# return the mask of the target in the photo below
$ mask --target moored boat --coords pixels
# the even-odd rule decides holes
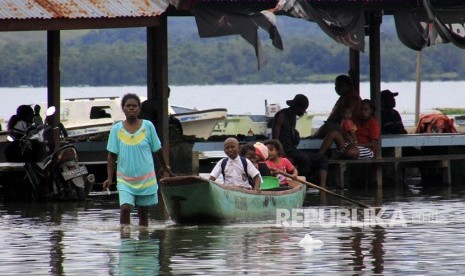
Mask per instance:
[[[172,220],[178,223],[192,224],[207,223],[225,223],[256,220],[270,219],[275,218],[277,209],[286,209],[288,210],[301,207],[305,198],[306,190],[305,186],[294,182],[292,189],[273,191],[273,190],[257,192],[256,191],[228,185],[224,185],[198,176],[178,176],[174,177],[164,178],[159,181],[159,185],[166,209]]]
[[[77,98],[65,99],[60,102],[60,119],[67,131],[70,137],[76,137],[108,132],[110,131],[112,124],[125,118],[121,108],[121,98],[117,97],[93,97],[91,98]],[[179,107],[173,108],[170,105],[169,113],[179,119],[183,129],[184,135],[192,135],[198,138],[208,138],[211,134],[213,129],[218,122],[224,120],[227,114],[227,110],[223,108],[203,110],[195,110],[185,108],[179,113]],[[7,140],[5,131],[0,136],[0,142]],[[41,109],[44,114],[47,107],[47,103],[41,103]],[[141,97],[142,102],[147,98]]]
[[[212,131],[212,135],[247,135],[249,134],[265,136],[271,138],[271,130],[272,120],[274,116],[281,108],[279,104],[269,104],[269,106],[265,100],[266,110],[265,115],[255,115],[243,114],[239,115],[233,114],[229,114],[225,120],[219,121]],[[296,129],[299,131],[300,137],[307,137],[312,135],[312,122],[314,115],[306,113],[296,119]]]
[[[189,112],[177,113],[172,113],[173,116],[177,118],[180,122],[182,126],[184,135],[193,135],[198,138],[202,138],[207,139],[211,135],[213,130],[219,121],[226,119],[227,113],[227,109],[223,108],[219,108],[215,109],[210,109],[198,111],[199,110],[194,110]]]
[[[456,124],[460,126],[464,126],[465,124],[465,115],[457,115],[459,116],[455,116],[455,120]]]

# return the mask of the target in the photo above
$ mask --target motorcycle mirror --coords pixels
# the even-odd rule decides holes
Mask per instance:
[[[14,141],[14,138],[12,136],[8,135],[7,136],[7,141],[12,142]]]
[[[55,106],[51,106],[47,108],[46,112],[46,116],[50,116],[54,114],[56,110]]]

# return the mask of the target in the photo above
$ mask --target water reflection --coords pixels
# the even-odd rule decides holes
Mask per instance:
[[[367,233],[360,228],[356,227],[351,227],[351,234],[338,237],[341,241],[341,245],[343,250],[350,248],[353,252],[350,258],[348,258],[349,264],[353,267],[353,271],[357,272],[364,271],[370,271],[374,273],[383,273],[384,263],[384,251],[383,247],[385,232],[384,227],[375,226]]]
[[[131,238],[131,233],[122,234],[120,246],[118,250],[119,252],[119,259],[118,266],[110,273],[113,275],[158,275],[160,271],[159,257],[160,253],[159,239],[155,238],[151,238],[148,231],[141,231],[138,236],[138,238]]]
[[[64,260],[63,243],[62,243],[64,235],[63,231],[54,231],[51,233],[50,240],[50,273],[54,275],[63,275],[64,271],[63,264]]]
[[[169,221],[150,220],[150,228],[143,230],[134,225],[126,232],[120,232],[117,198],[94,198],[84,204],[70,203],[27,204],[21,203],[0,203],[0,261],[1,275],[37,274],[42,275],[100,275],[215,274],[323,274],[391,274],[400,272],[418,274],[438,274],[462,271],[465,248],[464,216],[465,212],[465,188],[460,186],[444,187],[421,187],[419,193],[413,194],[408,186],[400,191],[383,191],[382,206],[388,210],[401,209],[408,222],[406,227],[357,226],[327,227],[316,223],[306,227],[277,227],[272,220],[249,224],[236,224],[220,226],[178,226]],[[344,196],[369,204],[376,202],[376,189],[366,189],[356,190],[346,190]],[[298,245],[306,233],[324,242],[322,249],[306,250]],[[319,207],[319,193],[308,193],[306,201],[306,209]],[[327,208],[354,207],[338,199],[327,197]],[[434,222],[424,220],[428,217],[417,215],[431,209],[438,219]]]

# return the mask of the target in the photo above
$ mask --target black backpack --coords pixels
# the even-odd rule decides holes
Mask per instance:
[[[245,172],[248,178],[249,185],[250,184],[253,188],[254,184],[253,178],[250,177],[247,170],[247,161],[245,157],[241,156],[239,156],[243,166]],[[229,158],[223,158],[221,162],[221,167],[223,178],[224,180],[225,174],[225,169],[228,159]]]

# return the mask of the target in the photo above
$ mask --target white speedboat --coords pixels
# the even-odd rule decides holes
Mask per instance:
[[[119,97],[97,97],[95,98],[80,98],[66,99],[60,102],[60,120],[68,131],[68,136],[73,137],[108,132],[114,122],[124,120],[125,117],[120,104],[121,102]],[[41,104],[43,111],[46,104]]]
[[[69,136],[72,137],[108,132],[116,121],[124,120],[125,117],[121,107],[121,98],[117,97],[95,97],[93,98],[80,98],[66,99],[61,101],[60,114],[60,119],[67,131]],[[226,118],[227,113],[227,109],[192,110],[184,108],[181,112],[177,112],[170,105],[169,113],[179,119],[183,128],[184,135],[193,135],[199,138],[208,138],[211,134],[216,124]],[[40,111],[45,112],[47,104],[42,102]],[[146,100],[142,96],[141,101]],[[176,109],[181,110],[178,106]],[[41,114],[43,118],[45,114]]]
[[[183,135],[194,135],[198,138],[202,138],[206,139],[212,135],[212,132],[218,122],[225,120],[227,116],[227,109],[221,108],[216,109],[200,110],[202,111],[195,110],[180,112],[174,112],[178,107],[172,107],[172,115],[178,119],[181,123],[183,130]]]

